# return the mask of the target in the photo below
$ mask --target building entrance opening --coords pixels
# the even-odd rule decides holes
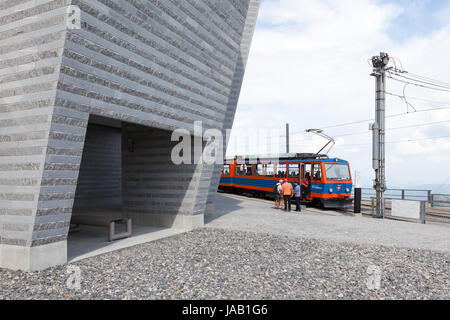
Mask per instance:
[[[73,261],[133,245],[158,239],[183,232],[194,227],[192,221],[197,221],[196,226],[203,226],[203,212],[194,212],[195,206],[191,204],[194,195],[199,189],[200,180],[193,178],[198,175],[197,166],[193,165],[178,166],[172,163],[170,156],[172,148],[175,143],[171,141],[171,131],[141,126],[91,115],[87,129],[81,160],[71,219],[70,230],[68,237],[68,261]]]

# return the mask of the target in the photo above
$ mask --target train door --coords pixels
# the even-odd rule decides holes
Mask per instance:
[[[302,163],[301,166],[301,177],[302,179],[305,178],[308,180],[308,189],[306,194],[306,198],[307,200],[311,200],[310,196],[311,192],[311,171],[312,165],[309,163]]]
[[[311,180],[311,164],[307,163],[306,164],[302,164],[302,178],[308,178],[306,179]]]

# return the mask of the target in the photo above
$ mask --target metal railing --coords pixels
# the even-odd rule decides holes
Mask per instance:
[[[429,221],[443,223],[450,223],[450,194],[433,194],[431,190],[409,189],[390,189],[385,192],[385,200],[386,218],[391,218],[391,219],[411,221],[411,218],[403,218],[406,217],[414,217],[415,221],[421,220],[419,221],[424,224],[426,220]],[[361,195],[359,204],[355,202],[354,213],[361,213],[375,216],[375,204],[376,194],[374,190],[369,188],[361,188]],[[400,219],[398,214],[392,215],[393,200],[407,200],[421,203],[420,220],[417,216],[414,216],[414,206],[408,208],[400,214]],[[396,206],[404,206],[407,204],[396,204]],[[413,214],[408,214],[409,210]],[[354,196],[355,201],[357,200]]]
[[[386,213],[385,218],[389,218],[399,220],[412,221],[410,220],[421,222],[419,223],[425,224],[426,222],[426,205],[427,201],[420,201],[421,205],[420,206],[420,218],[415,219],[417,218],[412,219],[408,218],[403,218],[392,214],[392,205],[387,211],[391,212],[390,213]],[[371,205],[370,212],[372,216],[375,216],[375,207],[376,199],[372,196],[370,200],[371,201]],[[398,200],[400,199],[390,198],[385,198],[386,201]],[[388,208],[385,207],[385,209],[388,209]]]
[[[430,204],[432,208],[446,207],[450,207],[450,194],[433,194],[432,190],[422,189],[388,189],[385,193],[385,198],[388,199],[411,200],[418,201],[424,201]],[[376,196],[375,190],[371,188],[362,188],[362,200],[369,200]]]
[[[450,207],[450,195],[448,194],[432,194],[431,197],[431,202],[430,200],[431,207],[437,207],[435,208],[444,207]]]
[[[425,201],[431,204],[432,200],[432,190],[416,189],[388,189],[385,193],[385,198],[405,200]],[[376,195],[374,188],[362,188],[362,200],[369,200]]]

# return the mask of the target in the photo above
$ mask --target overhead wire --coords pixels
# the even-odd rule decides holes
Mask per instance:
[[[394,70],[398,73],[405,74],[411,77],[420,79],[429,83],[433,83],[445,86],[450,87],[450,83],[446,82],[445,82],[428,77],[420,75],[403,70],[403,66],[401,70]]]
[[[393,57],[392,61],[394,65],[394,71],[388,71],[388,78],[405,84],[402,95],[386,92],[386,94],[398,97],[406,103],[407,107],[411,107],[414,111],[409,113],[409,109],[404,113],[394,114],[386,116],[386,118],[392,118],[422,112],[427,112],[450,109],[450,106],[422,109],[418,109],[407,100],[409,99],[427,102],[444,104],[444,102],[440,102],[418,98],[406,96],[406,87],[410,85],[445,92],[450,92],[450,84],[437,80],[404,71],[403,65],[400,59]],[[375,121],[372,117],[371,119],[367,119],[343,123],[321,127],[322,130],[348,126]],[[437,122],[393,128],[387,130],[395,130],[399,129],[430,125],[448,122],[450,121],[441,121]],[[336,137],[348,136],[362,134],[367,132],[358,132],[356,133],[346,134],[335,136]],[[304,130],[300,131],[292,132],[291,135],[305,134]],[[397,68],[396,60],[398,60],[401,69]],[[290,141],[297,141],[300,139],[291,138]],[[284,133],[280,138],[287,136]],[[370,59],[367,60],[370,66]],[[395,77],[403,78],[402,80]],[[409,76],[405,76],[406,73]]]
[[[385,143],[387,144],[393,144],[409,142],[415,142],[422,141],[439,139],[450,138],[450,135],[446,135],[442,136],[439,136],[426,138],[414,139],[403,140],[393,141],[389,141]],[[336,143],[342,146],[356,146],[367,145],[371,145],[372,143],[351,144],[342,144]]]
[[[446,110],[450,109],[450,105],[445,107],[440,107],[425,109],[417,109],[417,111],[413,112],[406,113],[402,113],[387,115],[386,118],[392,118],[409,115],[416,114],[414,113],[429,112],[442,110]],[[333,136],[335,137],[350,136],[354,135],[363,134],[363,132],[357,132],[359,133],[355,133],[339,135]],[[373,121],[376,119],[370,119],[356,122],[352,122],[351,124],[367,122]],[[290,138],[290,141],[295,141],[300,140],[297,138]],[[297,133],[301,133],[305,134],[304,130]],[[340,126],[344,126],[347,124],[341,124],[343,125],[338,125]],[[284,135],[283,135],[279,137],[281,138],[286,136]],[[391,130],[396,128],[392,128],[388,130]],[[450,120],[448,121],[445,122],[450,122]],[[337,126],[332,126],[335,127],[339,127]],[[371,131],[366,131],[369,132]]]
[[[436,87],[438,87],[450,90],[450,84],[446,84],[440,85],[442,84],[437,84],[430,82],[416,79],[409,77],[408,77],[403,74],[395,73],[394,71],[394,75],[411,81],[415,81],[420,83],[425,84]],[[388,73],[392,75],[392,73],[391,72]]]
[[[450,109],[450,105],[448,106],[431,108],[423,109],[416,109],[416,107],[414,112],[406,112],[395,114],[387,115],[386,118],[392,118],[402,116],[410,115],[415,113],[428,112]],[[351,122],[343,123],[319,128],[323,130],[328,129],[347,126],[364,123],[365,123],[376,120],[373,118],[369,119],[368,119]],[[300,131],[293,132],[289,135],[305,134],[304,130]],[[393,96],[402,97],[401,95],[385,92],[388,94]],[[282,137],[287,137],[285,136],[287,135],[283,134],[279,136]]]
[[[410,113],[409,110],[405,113],[394,114],[386,116],[386,118],[390,118],[423,112],[427,112],[450,109],[450,106],[422,109],[416,109],[407,99],[422,101],[431,103],[448,104],[445,102],[440,102],[414,97],[406,97],[406,87],[410,85],[442,92],[450,92],[450,84],[430,78],[407,72],[403,70],[403,66],[400,60],[398,59],[401,69],[398,69],[394,58],[393,60],[394,68],[393,72],[388,71],[388,78],[405,84],[402,95],[386,92],[386,94],[400,98],[410,107],[415,111]],[[355,121],[326,126],[321,128],[322,130],[354,125],[374,121],[374,118]],[[450,134],[449,135],[441,136],[418,139],[413,139],[393,141],[386,142],[386,144],[390,144],[405,143],[421,141],[440,139],[450,138]],[[426,126],[450,122],[450,120],[439,121],[391,128],[385,130],[396,130]],[[369,133],[371,132],[369,131],[345,134],[334,136],[337,137],[350,136]],[[350,144],[342,144],[338,143],[338,145],[345,146],[354,146],[369,145],[372,143]],[[291,135],[305,134],[304,130],[300,131],[292,132]],[[289,142],[299,141],[299,139],[291,138]],[[287,136],[285,135],[280,135],[280,138]],[[272,146],[273,142],[268,144]],[[276,145],[282,146],[282,143]]]
[[[433,125],[445,123],[449,123],[450,121],[450,120],[442,120],[444,121],[440,121],[424,123],[412,125],[403,126],[399,127],[387,128],[386,131],[399,130],[403,129],[420,127]],[[361,132],[352,133],[339,135],[335,135],[334,137],[340,137],[357,135],[366,134],[371,132],[368,130],[367,131]]]
[[[395,67],[396,65],[395,60],[399,60],[398,61],[400,64],[401,69],[404,70],[403,65],[400,59],[392,56],[391,57],[393,60]]]
[[[401,82],[407,84],[413,85],[419,87],[425,88],[438,91],[446,92],[450,92],[450,88],[448,88],[448,90],[441,88],[436,87],[432,87],[420,84],[407,81],[400,79],[394,78],[390,73],[387,77],[395,81]]]

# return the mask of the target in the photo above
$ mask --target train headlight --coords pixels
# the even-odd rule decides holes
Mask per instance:
[[[331,189],[330,187],[329,192],[332,193],[333,191],[332,187]]]
[[[348,188],[346,188],[346,192],[349,193],[350,191],[350,189]]]

